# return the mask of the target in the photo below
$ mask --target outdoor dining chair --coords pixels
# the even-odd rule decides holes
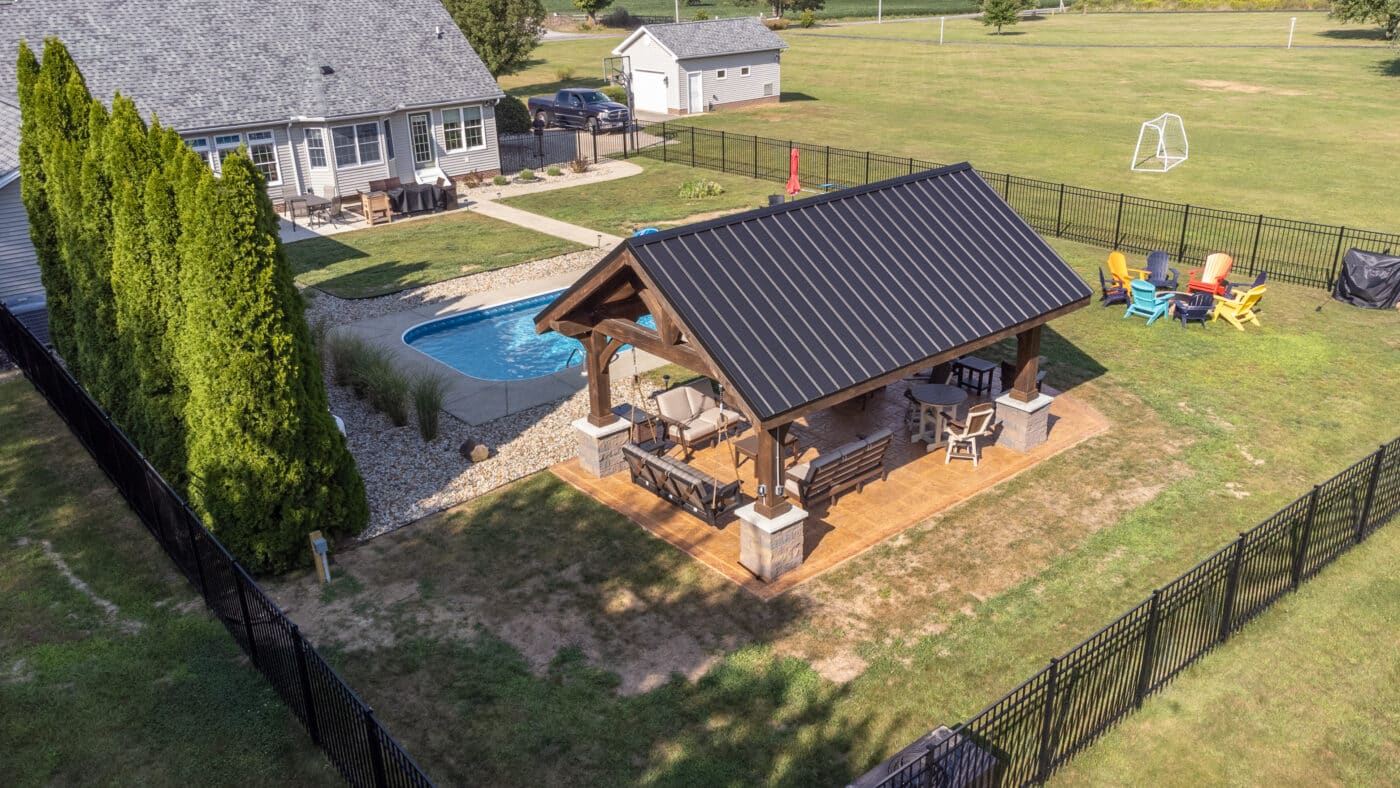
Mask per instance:
[[[945,434],[948,440],[945,456],[945,466],[954,458],[971,459],[977,468],[979,461],[978,439],[989,436],[994,426],[995,405],[991,403],[983,403],[969,409],[965,423],[949,419],[945,423]]]
[[[1140,315],[1148,318],[1147,322],[1149,326],[1159,318],[1167,315],[1174,297],[1171,293],[1158,294],[1155,285],[1145,280],[1133,280],[1131,284],[1131,300],[1124,315],[1125,319],[1134,315]]]

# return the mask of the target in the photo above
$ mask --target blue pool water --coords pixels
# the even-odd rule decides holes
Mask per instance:
[[[403,339],[409,346],[473,378],[502,381],[527,379],[544,376],[583,363],[583,348],[579,341],[554,332],[536,334],[533,318],[563,291],[559,290],[496,306],[474,310],[416,326],[405,332]],[[647,314],[638,323],[654,329],[653,318]]]

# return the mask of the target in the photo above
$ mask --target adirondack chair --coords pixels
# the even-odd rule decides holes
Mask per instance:
[[[1260,271],[1256,277],[1253,283],[1247,286],[1238,285],[1227,281],[1223,283],[1225,287],[1225,296],[1228,298],[1233,297],[1236,290],[1239,289],[1248,290],[1265,284],[1267,277],[1267,273]]]
[[[1202,268],[1188,270],[1190,278],[1187,287],[1187,292],[1207,292],[1219,295],[1225,295],[1225,287],[1223,283],[1233,264],[1233,258],[1227,253],[1213,253],[1206,258],[1206,262]]]
[[[1148,272],[1144,269],[1128,268],[1126,257],[1120,252],[1115,251],[1110,253],[1107,263],[1111,276],[1125,287],[1132,281],[1136,279],[1147,279]]]
[[[1170,259],[1168,254],[1163,251],[1153,251],[1147,256],[1147,269],[1148,273],[1147,280],[1159,288],[1177,289],[1179,277],[1179,272],[1169,266]]]
[[[1213,296],[1216,302],[1212,322],[1222,316],[1239,330],[1244,331],[1244,322],[1249,322],[1255,325],[1260,325],[1255,312],[1255,308],[1267,288],[1262,285],[1246,291],[1237,291],[1232,299],[1217,295]]]
[[[1116,277],[1111,285],[1106,281],[1102,267],[1098,271],[1101,287],[1101,304],[1105,307],[1111,304],[1119,303],[1126,304],[1130,299],[1126,288]]]
[[[1207,321],[1211,318],[1214,307],[1214,294],[1198,292],[1185,297],[1176,298],[1175,315],[1180,321],[1184,329],[1190,321],[1199,321],[1205,327]]]
[[[1148,281],[1139,279],[1131,282],[1131,300],[1124,315],[1125,319],[1134,315],[1140,315],[1148,318],[1147,325],[1151,325],[1158,318],[1166,316],[1173,300],[1173,294],[1169,293],[1158,294],[1154,285]]]

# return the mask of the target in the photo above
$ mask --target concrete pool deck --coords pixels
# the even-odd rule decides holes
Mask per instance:
[[[578,272],[573,272],[493,289],[487,292],[452,298],[377,317],[360,320],[334,328],[329,333],[336,336],[354,336],[387,352],[397,368],[411,377],[435,372],[448,382],[443,401],[444,412],[468,424],[477,425],[533,407],[565,399],[586,388],[586,377],[582,363],[542,377],[512,381],[492,381],[470,377],[406,345],[402,339],[404,333],[416,325],[471,310],[509,302],[568,287],[578,278]],[[632,352],[618,355],[611,368],[615,380],[623,380],[634,373]],[[636,351],[636,371],[646,371],[662,365],[664,361],[641,351]]]

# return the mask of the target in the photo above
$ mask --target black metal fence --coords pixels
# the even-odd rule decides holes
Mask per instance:
[[[1340,262],[1347,248],[1356,247],[1379,252],[1400,246],[1400,234],[1363,230],[1169,202],[982,170],[978,172],[1009,204],[1039,232],[1100,247],[1142,253],[1163,249],[1181,264],[1195,266],[1209,253],[1223,251],[1233,255],[1237,271],[1250,275],[1266,271],[1270,279],[1329,288],[1335,283]],[[781,182],[788,180],[791,149],[799,150],[799,177],[805,188],[825,190],[858,186],[944,165],[926,160],[706,129],[672,122],[640,124],[641,144],[636,152],[647,157]]]
[[[507,175],[517,173],[523,169],[541,170],[552,165],[566,165],[580,159],[596,163],[612,157],[633,155],[638,144],[658,144],[661,140],[647,137],[634,130],[595,133],[587,130],[576,130],[555,128],[538,135],[532,133],[498,135],[501,173]]]
[[[366,786],[432,786],[429,779],[375,717],[371,708],[361,701],[299,631],[297,627],[260,588],[122,432],[49,351],[7,309],[0,305],[0,345],[80,440],[175,564],[201,594],[209,607],[348,782]]]
[[[915,786],[960,786],[1023,785],[1043,782],[1058,768],[1183,670],[1278,600],[1400,512],[1400,441],[1399,437],[1304,495],[1162,588],[1102,630],[1059,657],[1027,681],[955,729],[948,738],[901,763],[888,764],[879,788]]]

